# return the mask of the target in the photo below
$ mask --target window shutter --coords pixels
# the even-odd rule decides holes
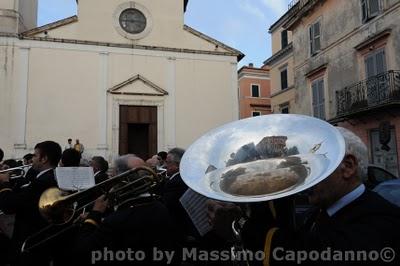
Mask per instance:
[[[369,16],[370,18],[375,16],[379,14],[379,9],[380,11],[379,4],[379,0],[368,0],[369,10]]]
[[[385,53],[385,51],[383,50],[381,50],[376,53],[375,62],[376,60],[376,74],[378,74],[382,73],[386,71]]]
[[[283,90],[287,88],[288,88],[287,71],[287,69],[286,69],[282,71],[281,72],[281,89]]]
[[[365,63],[366,77],[369,78],[376,75],[375,71],[374,62],[374,56],[372,55],[370,55],[365,58]]]
[[[322,79],[312,82],[312,95],[313,103],[312,101],[313,109],[313,116],[321,119],[325,119],[325,107],[324,86],[324,81],[325,80]]]
[[[312,102],[313,108],[313,116],[315,117],[319,117],[318,99],[318,84],[317,82],[313,82],[312,85],[312,94],[313,104]]]
[[[285,48],[288,44],[288,35],[287,30],[285,30],[281,32],[281,49]]]
[[[361,0],[362,16],[362,21],[365,22],[368,18],[368,9],[367,0]]]
[[[318,87],[319,105],[319,118],[326,120],[325,119],[325,106],[324,89],[324,80],[322,79],[318,81]]]
[[[310,54],[313,55],[314,53],[314,38],[313,29],[313,25],[311,25],[309,29],[310,46]]]
[[[314,39],[314,52],[315,52],[319,51],[321,46],[320,43],[320,22],[316,22],[314,25],[314,31],[313,29]]]

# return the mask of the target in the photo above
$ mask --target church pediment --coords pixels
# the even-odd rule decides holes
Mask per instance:
[[[147,79],[142,76],[138,74],[125,81],[118,84],[107,90],[107,92],[111,94],[134,95],[157,96],[163,96],[168,95],[168,92]]]
[[[131,49],[162,51],[180,53],[200,54],[224,56],[236,56],[239,60],[245,56],[241,52],[210,37],[184,24],[184,12],[189,0],[150,1],[146,0],[112,1],[106,0],[80,0],[78,10],[78,15],[58,21],[24,32],[20,35],[21,39],[74,44],[113,47]],[[98,3],[94,9],[94,2]]]

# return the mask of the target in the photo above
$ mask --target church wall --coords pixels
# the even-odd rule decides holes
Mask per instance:
[[[237,71],[237,54],[184,26],[183,0],[136,0],[148,13],[152,21],[149,33],[136,40],[126,38],[117,30],[118,18],[116,10],[122,5],[131,2],[124,0],[79,0],[77,17],[51,25],[42,32],[35,35],[25,34],[22,39],[0,36],[0,43],[0,110],[1,133],[0,146],[6,151],[7,157],[20,157],[32,151],[37,142],[52,139],[64,146],[68,138],[79,138],[85,146],[85,157],[101,155],[112,161],[119,152],[119,110],[121,105],[157,107],[157,150],[165,150],[177,146],[186,148],[199,137],[209,130],[238,118]],[[137,45],[142,49],[126,48],[126,44]],[[37,13],[33,9],[31,16],[26,15],[28,21]],[[82,41],[77,44],[63,39]],[[29,5],[19,6],[25,11]],[[132,78],[130,85],[123,83]],[[224,55],[213,52],[229,52]],[[117,88],[113,93],[106,91]],[[31,36],[44,38],[36,39]]]
[[[19,28],[19,32],[22,32],[36,27],[37,25],[37,18],[38,4],[38,0],[19,0],[19,13],[21,17]]]
[[[12,98],[13,75],[14,63],[15,65],[14,58],[15,49],[12,45],[12,38],[6,38],[7,42],[9,46],[4,45],[0,45],[0,122],[0,147],[5,151],[11,152],[12,148],[11,133],[13,118],[11,117],[12,105],[11,96]]]
[[[237,88],[236,57],[144,50],[139,50],[37,41],[17,40],[15,58],[21,65],[15,66],[15,71],[6,76],[18,75],[11,81],[14,103],[10,108],[13,118],[2,118],[2,122],[18,121],[10,129],[8,135],[0,141],[0,145],[11,155],[17,157],[31,151],[36,143],[50,138],[64,145],[67,138],[79,138],[86,147],[85,156],[102,155],[111,160],[118,154],[119,120],[119,105],[132,105],[157,106],[158,122],[158,149],[163,150],[176,146],[187,148],[190,144],[207,131],[238,118],[237,101]],[[106,94],[106,90],[139,74],[169,93],[165,96],[119,95]],[[120,91],[128,91],[137,88],[144,89],[141,82],[139,87],[134,83],[125,87]],[[19,144],[18,149],[14,150],[14,144]],[[24,109],[24,96],[26,103],[26,113]],[[27,64],[25,74],[23,64]],[[23,80],[27,81],[25,88]]]
[[[98,87],[98,80],[99,56],[95,53],[57,49],[31,48],[29,62],[29,77],[28,98],[26,139],[29,149],[36,143],[48,139],[53,139],[63,145],[68,138],[81,139],[85,146],[92,147],[96,145],[96,138],[91,137],[98,131],[97,110],[98,101],[96,92]]]
[[[96,41],[119,43],[124,43],[145,45],[164,46],[175,47],[182,39],[181,33],[183,26],[183,0],[168,1],[160,0],[153,1],[139,0],[133,1],[146,7],[150,14],[153,26],[151,31],[145,38],[138,40],[129,40],[120,35],[115,29],[114,24],[118,22],[118,18],[114,18],[115,11],[120,4],[130,2],[125,0],[118,0],[114,1],[104,0],[85,0],[79,2],[78,8],[79,26],[76,38],[81,40]]]
[[[131,40],[126,38],[119,34],[114,25],[118,20],[114,17],[114,13],[119,4],[128,2],[130,1],[113,1],[113,2],[101,0],[96,1],[96,9],[93,11],[93,0],[79,1],[78,10],[78,21],[59,27],[49,30],[44,35],[43,31],[35,36],[39,37],[60,38],[76,40],[91,41],[119,44],[131,44],[188,49],[214,51],[226,51],[221,47],[216,47],[216,45],[200,38],[184,29],[183,17],[182,10],[183,4],[181,0],[175,1],[135,1],[141,3],[148,10],[153,21],[153,25],[151,30],[147,36],[139,40]]]
[[[231,71],[232,65],[228,62],[217,62],[198,60],[177,60],[176,65],[177,80],[176,89],[176,136],[178,145],[186,148],[196,139],[211,129],[231,121],[238,119],[237,78],[233,79],[236,73],[236,63],[234,75]]]

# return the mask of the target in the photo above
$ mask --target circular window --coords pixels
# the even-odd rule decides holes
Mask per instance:
[[[142,32],[145,30],[147,22],[145,15],[139,10],[135,8],[128,8],[123,11],[120,15],[119,20],[120,25],[122,29],[131,34],[137,34]]]
[[[132,1],[128,1],[119,5],[114,12],[113,17],[113,21],[114,27],[120,35],[128,39],[134,40],[138,40],[143,38],[147,36],[151,31],[153,27],[153,23],[151,13],[147,9],[147,8],[140,4]]]

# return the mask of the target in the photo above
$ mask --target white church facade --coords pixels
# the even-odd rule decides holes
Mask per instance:
[[[208,130],[238,118],[237,62],[244,56],[241,52],[203,34],[184,24],[184,14],[188,1],[180,0],[112,0],[77,0],[77,15],[36,28],[37,0],[1,0],[0,8],[0,146],[5,152],[7,158],[18,157],[32,151],[35,144],[44,140],[51,139],[65,146],[67,138],[78,139],[85,145],[85,156],[102,155],[111,161],[117,154],[136,153],[144,157],[177,146],[185,148]]]

